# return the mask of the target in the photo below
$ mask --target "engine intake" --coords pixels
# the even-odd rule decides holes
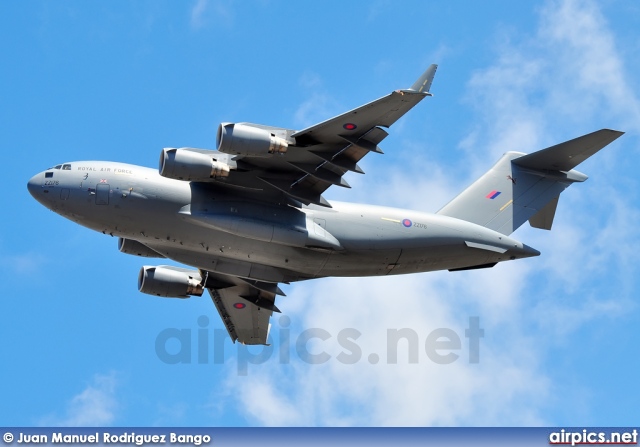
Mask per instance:
[[[242,124],[222,123],[219,127],[217,133],[217,150],[223,153],[255,157],[264,157],[279,153],[281,154],[286,152],[288,148],[288,143],[285,139],[276,136],[267,130]]]
[[[161,297],[180,298],[187,298],[192,295],[199,296],[203,294],[204,288],[202,284],[202,278],[198,270],[190,270],[167,266],[143,266],[139,272],[138,283],[138,288],[140,292]]]
[[[162,150],[160,157],[159,173],[164,177],[180,180],[191,181],[206,181],[212,178],[225,177],[229,176],[230,166],[225,163],[214,160],[210,155],[185,149],[166,148]]]

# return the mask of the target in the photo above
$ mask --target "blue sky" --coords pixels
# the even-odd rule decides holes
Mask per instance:
[[[639,347],[638,266],[640,249],[637,165],[640,158],[640,38],[640,4],[620,1],[466,2],[305,2],[294,9],[291,3],[271,1],[31,1],[0,2],[0,126],[5,164],[0,241],[2,368],[0,421],[5,425],[197,425],[202,426],[321,425],[637,425]],[[246,364],[260,349],[243,350],[226,343],[223,362],[198,363],[200,329],[212,348],[222,325],[209,299],[165,300],[137,293],[137,269],[150,261],[118,253],[116,239],[79,227],[39,205],[26,191],[27,179],[50,165],[72,160],[105,159],[155,167],[161,147],[213,147],[218,122],[245,121],[299,129],[409,85],[432,62],[440,64],[430,97],[396,124],[383,144],[384,156],[368,156],[361,164],[367,175],[348,177],[352,190],[329,190],[326,198],[397,206],[434,212],[509,150],[532,151],[605,127],[627,131],[624,136],[580,167],[591,179],[564,192],[551,233],[522,226],[513,236],[542,251],[540,257],[497,266],[491,270],[455,273],[441,272],[390,278],[329,279],[288,286],[278,304],[290,321],[273,319],[274,352],[258,364]],[[460,359],[449,365],[434,364],[421,349],[417,363],[409,363],[401,345],[398,364],[369,363],[368,353],[385,354],[387,329],[411,328],[423,342],[434,329],[449,328],[461,336]],[[170,327],[191,332],[191,363],[165,364],[156,353],[157,337]],[[295,340],[310,327],[326,330],[332,339],[310,347],[333,356],[326,364],[308,364],[296,355]],[[359,331],[362,358],[353,365],[339,362],[338,332],[349,327]],[[478,317],[486,336],[480,341],[480,363],[470,364],[464,333],[470,317]],[[167,350],[181,348],[174,338]]]

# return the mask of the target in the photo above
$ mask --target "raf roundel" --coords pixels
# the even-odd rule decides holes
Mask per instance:
[[[403,219],[402,222],[403,226],[407,227],[408,228],[412,226],[412,221],[409,219]]]
[[[357,127],[357,125],[353,123],[347,123],[343,125],[343,128],[347,130],[355,130]]]
[[[233,306],[236,309],[244,309],[246,306],[246,304],[238,302],[236,303],[234,303]]]

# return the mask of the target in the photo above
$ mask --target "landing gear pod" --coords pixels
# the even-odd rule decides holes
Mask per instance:
[[[133,255],[142,257],[157,258],[164,258],[165,256],[155,251],[143,244],[137,241],[130,239],[123,238],[119,238],[118,243],[118,247],[120,252]]]

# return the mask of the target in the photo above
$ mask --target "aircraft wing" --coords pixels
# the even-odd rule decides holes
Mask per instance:
[[[275,284],[249,280],[208,272],[206,286],[214,304],[233,342],[238,341],[246,345],[267,344],[270,325],[269,321],[273,312],[281,312],[275,305],[275,298],[277,294],[284,295]]]
[[[292,136],[299,142],[308,144],[333,143],[341,144],[346,141],[355,146],[360,139],[368,140],[366,136],[378,126],[389,127],[425,97],[430,95],[429,90],[438,65],[433,64],[423,74],[409,89],[395,91],[386,96],[328,120],[296,132]],[[375,151],[375,145],[364,144],[363,148]],[[374,143],[375,138],[368,138],[369,142]],[[382,134],[375,132],[383,138]]]
[[[230,160],[234,165],[225,177],[213,178],[208,184],[234,186],[237,194],[245,194],[254,199],[282,203],[283,197],[301,203],[330,207],[329,203],[322,197],[322,193],[332,185],[350,187],[342,176],[349,171],[363,173],[357,162],[370,152],[383,153],[377,145],[389,134],[382,128],[389,127],[425,97],[431,95],[429,91],[437,66],[432,64],[410,88],[395,91],[379,99],[320,123],[299,131],[248,123],[224,124],[220,127],[230,126],[228,132],[233,133],[232,126],[239,126],[267,131],[272,135],[287,141],[288,145],[286,152],[263,156],[246,155],[229,158],[229,154],[212,155],[215,160]]]
[[[237,276],[233,273],[222,273],[199,269],[200,277],[204,279],[203,285],[207,290],[233,342],[239,341],[244,344],[267,344],[270,318],[274,312],[280,312],[275,303],[276,295],[285,296],[275,279],[269,281],[250,279]],[[187,249],[180,249],[160,244],[146,243],[144,245],[150,248],[160,255],[188,265],[193,265],[197,264],[194,254]],[[282,282],[297,279],[293,277],[283,277]],[[212,262],[210,257],[206,263]]]

